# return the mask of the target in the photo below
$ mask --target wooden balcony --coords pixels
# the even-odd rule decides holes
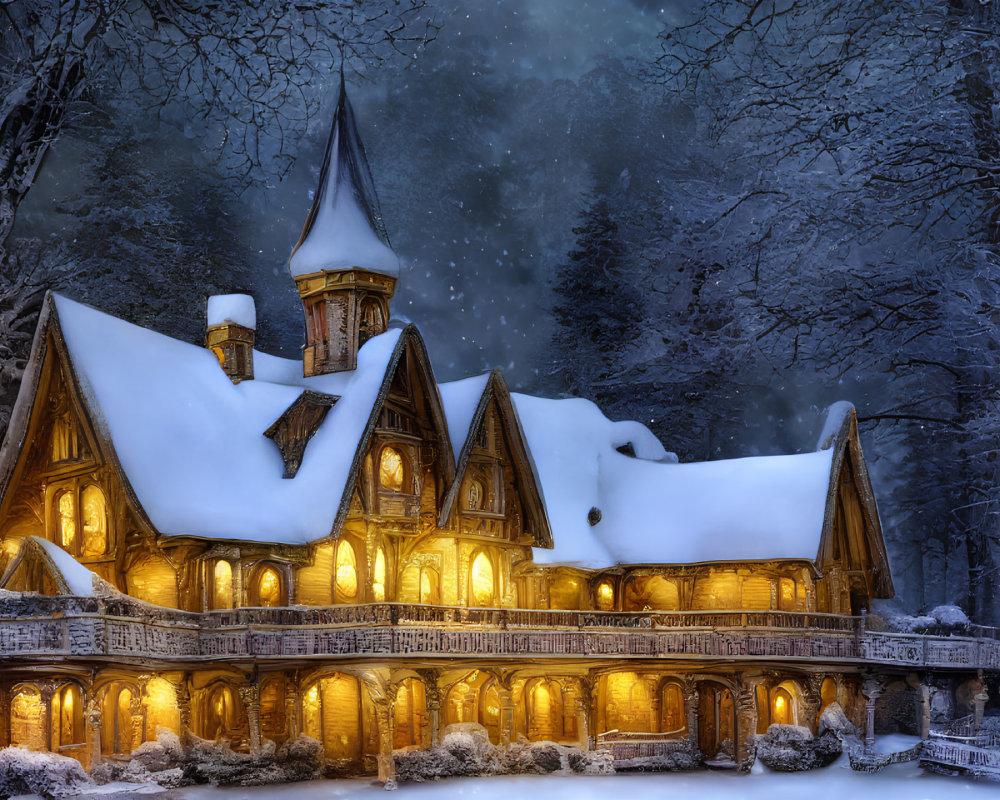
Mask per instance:
[[[389,603],[325,607],[252,608],[196,613],[159,608],[125,598],[84,598],[19,595],[0,599],[0,659],[33,662],[76,661],[157,662],[166,666],[190,663],[369,657],[391,660],[412,658],[487,659],[643,659],[814,662],[843,665],[865,663],[941,668],[1000,669],[1000,641],[994,638],[942,637],[865,631],[863,618],[786,612],[668,612],[636,613],[460,608]]]

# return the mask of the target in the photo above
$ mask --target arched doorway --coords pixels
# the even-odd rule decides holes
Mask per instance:
[[[48,750],[48,745],[45,741],[45,725],[42,716],[43,710],[40,693],[34,686],[23,686],[10,699],[10,742],[12,746],[21,746],[31,750]]]
[[[527,738],[531,741],[560,741],[566,738],[564,715],[564,700],[561,686],[555,681],[547,679],[535,679],[525,685],[525,701]]]
[[[736,747],[735,736],[735,705],[733,695],[730,689],[719,683],[712,681],[703,681],[698,685],[699,697],[698,738],[700,752],[706,761],[733,761]]]
[[[398,686],[394,707],[393,749],[423,747],[428,723],[424,684],[415,678],[407,678]]]
[[[364,754],[377,751],[378,733],[373,724],[373,708],[365,690],[358,678],[344,673],[333,673],[316,680],[305,692],[303,698],[303,727],[306,734],[322,742],[326,758],[356,769],[360,767]]]
[[[494,744],[499,744],[501,727],[499,691],[495,681],[487,674],[477,670],[468,674],[456,683],[448,690],[445,701],[445,724],[475,722],[485,727],[490,740]]]
[[[248,742],[248,732],[243,706],[236,692],[229,686],[223,683],[217,683],[206,691],[203,712],[202,732],[204,738],[211,740],[226,739],[234,749]]]
[[[671,733],[676,734],[677,738],[683,738],[687,731],[687,722],[685,705],[682,687],[677,681],[669,680],[662,685],[660,693],[660,733]]]
[[[103,695],[101,728],[102,752],[109,754],[126,755],[132,752],[142,740],[141,726],[137,731],[132,711],[136,696],[135,688],[127,683],[115,682],[108,685]]]
[[[793,698],[789,691],[785,688],[779,686],[772,690],[770,701],[770,718],[772,724],[787,725],[791,725],[795,724],[795,712]]]
[[[53,749],[59,751],[81,746],[85,744],[84,711],[82,693],[79,686],[74,683],[67,683],[58,689],[52,699],[51,715],[52,725]]]
[[[470,606],[487,607],[496,606],[496,579],[494,565],[488,554],[484,551],[480,551],[470,563],[468,594]]]

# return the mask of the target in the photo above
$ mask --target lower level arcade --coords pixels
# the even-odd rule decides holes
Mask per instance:
[[[0,745],[12,744],[74,756],[89,768],[107,758],[122,758],[144,741],[155,739],[159,728],[228,742],[233,749],[254,751],[266,739],[279,743],[303,733],[321,741],[333,767],[344,773],[374,773],[393,750],[432,747],[448,724],[470,722],[482,724],[494,745],[519,740],[552,741],[592,748],[596,740],[637,733],[687,743],[706,759],[738,762],[744,755],[746,739],[774,722],[816,727],[821,710],[836,700],[857,724],[865,722],[861,678],[853,674],[725,669],[696,673],[637,663],[626,665],[562,668],[557,665],[459,667],[451,665],[403,668],[358,664],[246,673],[232,668],[152,674],[108,667],[81,675],[69,670],[7,675],[0,687]]]

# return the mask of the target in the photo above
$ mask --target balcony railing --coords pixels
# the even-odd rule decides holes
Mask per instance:
[[[125,597],[87,598],[17,595],[0,598],[0,657],[37,660],[52,656],[124,660],[141,656],[168,662],[286,658],[331,658],[372,655],[389,658],[424,656],[516,658],[533,656],[755,660],[769,659],[883,663],[933,667],[1000,668],[1000,641],[994,639],[866,632],[863,617],[771,611],[621,613],[617,612],[465,608],[389,603],[324,607],[247,608],[199,613],[154,607]]]

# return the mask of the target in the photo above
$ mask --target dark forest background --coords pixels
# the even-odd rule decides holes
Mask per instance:
[[[294,356],[302,339],[301,311],[285,264],[310,202],[343,63],[395,249],[404,265],[393,313],[420,325],[441,381],[497,366],[523,392],[590,397],[612,417],[640,419],[685,461],[811,450],[828,404],[845,398],[855,403],[877,493],[901,606],[912,612],[955,601],[980,622],[1000,622],[998,579],[1000,310],[997,288],[1000,235],[1000,11],[996,0],[664,0],[454,2],[450,0],[304,0],[288,5],[212,0],[0,0],[0,422],[6,424],[45,287],[57,288],[116,314],[196,343],[202,339],[204,300],[216,291],[246,290],[257,297],[261,349]]]

